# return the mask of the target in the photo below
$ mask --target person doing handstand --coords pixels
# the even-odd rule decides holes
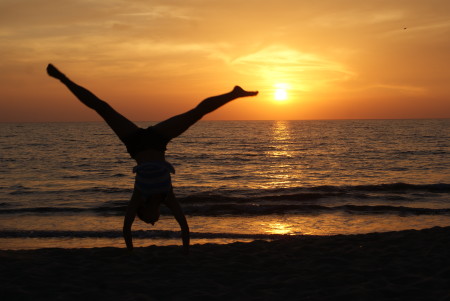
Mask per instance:
[[[136,174],[134,189],[126,210],[123,227],[123,233],[126,245],[129,250],[133,250],[131,228],[136,216],[143,221],[153,225],[158,221],[160,214],[159,207],[162,202],[170,209],[181,229],[181,233],[184,250],[188,254],[190,237],[188,224],[181,208],[174,194],[170,174],[175,172],[173,166],[165,160],[165,153],[167,145],[172,139],[180,135],[205,115],[233,100],[241,97],[256,96],[258,91],[246,91],[236,85],[231,92],[207,98],[201,102],[194,108],[184,113],[170,118],[145,129],[141,128],[117,112],[106,102],[102,100],[86,89],[76,84],[51,64],[46,67],[48,75],[60,80],[82,103],[94,110],[103,118],[113,131],[124,144],[131,157],[136,161],[137,165],[133,170]]]

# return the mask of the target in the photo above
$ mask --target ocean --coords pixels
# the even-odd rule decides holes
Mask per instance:
[[[438,226],[450,226],[450,119],[427,120],[351,120],[329,121],[201,121],[168,145],[167,160],[175,166],[176,173],[173,177],[174,189],[189,222],[192,244],[243,242],[258,239],[270,240],[285,236],[353,234],[428,228]],[[134,177],[132,170],[134,163],[122,144],[104,122],[84,123],[0,123],[0,249],[123,247],[122,226],[124,212],[132,191]],[[133,226],[134,246],[181,244],[179,226],[163,205],[161,219],[154,227],[137,220]],[[153,122],[140,122],[141,127],[149,126]]]

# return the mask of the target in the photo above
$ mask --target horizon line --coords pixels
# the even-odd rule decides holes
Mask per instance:
[[[376,120],[441,120],[450,119],[450,117],[417,117],[415,118],[352,118],[320,119],[227,119],[201,120],[198,122],[212,122],[235,121],[339,121]],[[100,120],[92,120],[78,121],[72,120],[74,121],[0,121],[0,124],[13,123],[103,123],[106,121]],[[160,122],[164,120],[132,120],[132,122]]]

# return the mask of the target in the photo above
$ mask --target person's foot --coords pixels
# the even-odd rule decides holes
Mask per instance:
[[[235,97],[241,97],[256,96],[258,93],[258,91],[246,91],[239,86],[235,86],[233,90],[232,91],[233,94],[237,96]]]
[[[65,78],[65,75],[62,73],[55,67],[51,64],[48,64],[47,68],[47,72],[49,76],[56,78],[61,80],[61,79]]]

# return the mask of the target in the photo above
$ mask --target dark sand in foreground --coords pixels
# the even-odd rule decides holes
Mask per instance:
[[[180,246],[137,248],[131,256],[124,249],[110,248],[78,249],[44,249],[28,251],[0,251],[1,280],[0,289],[0,300],[194,300],[450,300],[450,227],[361,235],[314,237],[309,236],[278,240],[273,242],[256,241],[251,243],[235,243],[227,245],[193,245],[190,256],[184,256]]]

